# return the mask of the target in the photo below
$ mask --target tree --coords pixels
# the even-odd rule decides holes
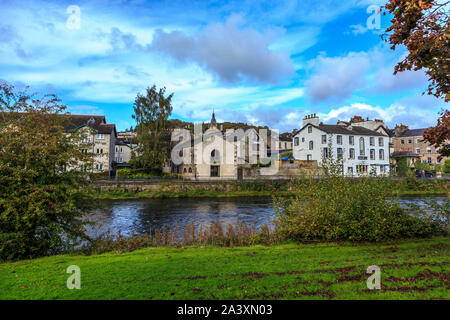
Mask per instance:
[[[438,120],[438,122],[436,126],[425,131],[424,135],[424,139],[434,146],[435,148],[439,148],[438,153],[440,154],[439,159],[440,161],[444,157],[450,156],[450,146],[449,142],[450,138],[450,112],[447,110],[442,112],[442,116]]]
[[[447,102],[450,97],[449,93],[450,81],[450,65],[448,62],[450,58],[449,49],[450,45],[448,16],[449,16],[448,6],[450,1],[424,0],[389,0],[385,7],[389,13],[393,14],[392,24],[386,31],[385,36],[389,35],[389,42],[393,50],[400,45],[405,45],[409,52],[407,56],[395,66],[394,74],[408,70],[419,70],[424,68],[429,78],[428,94],[444,98]]]
[[[89,148],[81,143],[81,136],[76,132],[67,135],[64,127],[68,119],[63,113],[66,108],[56,96],[48,95],[36,98],[5,83],[0,83],[0,260],[25,258],[62,252],[69,245],[84,236],[84,226],[81,219],[85,202],[80,189],[87,181],[86,174],[77,169],[81,163],[87,164],[92,163],[92,156],[81,151]]]
[[[163,165],[168,159],[170,150],[170,132],[168,128],[168,118],[172,111],[171,101],[173,96],[173,93],[165,97],[166,87],[157,90],[155,84],[150,88],[146,88],[146,95],[137,94],[134,105],[134,113],[133,117],[137,123],[136,128],[138,145],[133,157],[132,161],[135,166],[141,168],[160,172]]]

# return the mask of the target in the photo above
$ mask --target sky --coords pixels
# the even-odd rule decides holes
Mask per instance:
[[[375,16],[376,8],[385,2],[376,0],[316,1],[257,1],[253,0],[225,1],[194,0],[190,1],[98,0],[94,1],[66,0],[50,1],[0,0],[0,79],[19,87],[29,85],[33,92],[57,93],[73,114],[105,115],[108,123],[115,123],[119,131],[135,125],[132,115],[135,96],[154,84],[159,88],[166,87],[167,93],[174,93],[172,118],[193,122],[209,122],[213,109],[218,121],[244,122],[256,125],[267,125],[282,132],[300,128],[305,114],[316,113],[324,123],[335,124],[338,120],[346,120],[355,115],[383,120],[391,128],[401,123],[417,129],[434,125],[441,109],[447,107],[442,100],[423,94],[427,87],[427,77],[423,70],[393,74],[395,64],[405,56],[407,50],[399,46],[394,52],[380,36],[390,23],[391,16]]]

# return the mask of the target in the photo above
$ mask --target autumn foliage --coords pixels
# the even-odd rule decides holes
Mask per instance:
[[[433,0],[390,0],[385,6],[386,11],[393,15],[392,24],[386,31],[387,41],[392,44],[391,48],[394,49],[398,46],[403,45],[408,49],[408,55],[396,65],[394,74],[407,70],[417,70],[424,69],[429,78],[428,94],[438,97],[442,97],[447,101],[449,100],[450,66],[449,62],[450,54],[449,20],[448,22],[450,0],[445,2]]]

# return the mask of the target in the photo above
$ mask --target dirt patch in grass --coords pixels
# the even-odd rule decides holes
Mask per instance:
[[[434,272],[428,269],[424,270],[426,271],[420,272],[416,275],[412,277],[406,277],[400,278],[402,277],[391,276],[385,279],[385,281],[392,282],[415,282],[421,280],[434,280],[438,279],[438,280],[447,284],[448,286],[450,283],[450,274],[446,273]]]

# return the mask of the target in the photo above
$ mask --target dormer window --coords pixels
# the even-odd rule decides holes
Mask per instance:
[[[105,139],[104,138],[104,134],[97,134],[96,137],[96,139],[101,140]]]

